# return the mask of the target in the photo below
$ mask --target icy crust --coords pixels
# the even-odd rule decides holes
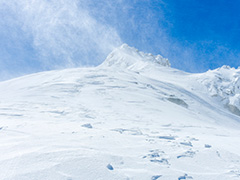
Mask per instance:
[[[231,68],[228,66],[224,66],[222,67],[214,70],[210,70],[202,75],[201,79],[201,83],[205,85],[210,93],[210,95],[216,97],[220,97],[224,104],[226,108],[227,108],[233,113],[240,116],[240,68],[236,69],[235,68]]]
[[[164,58],[160,55],[153,55],[150,53],[145,53],[133,47],[129,47],[127,44],[123,44],[122,46],[112,51],[108,56],[101,66],[122,68],[134,70],[141,70],[147,67],[152,66],[161,66],[170,67],[170,64],[168,59]]]

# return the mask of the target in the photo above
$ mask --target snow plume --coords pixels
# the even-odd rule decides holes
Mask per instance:
[[[152,1],[149,0],[141,1],[117,0],[115,1],[105,0],[104,3],[101,1],[88,1],[88,6],[92,8],[91,14],[98,19],[104,23],[109,23],[118,30],[120,35],[123,42],[135,47],[140,50],[145,52],[149,52],[153,54],[160,54],[165,57],[170,59],[172,66],[186,71],[193,72],[199,71],[200,67],[199,62],[196,58],[197,56],[192,44],[184,44],[180,42],[175,38],[171,36],[171,30],[174,26],[168,16],[173,13],[171,11],[170,3],[164,0]],[[102,11],[98,11],[98,9],[102,9]]]
[[[0,25],[12,24],[11,23],[15,25],[10,25],[11,31],[8,35],[10,36],[12,41],[19,42],[21,37],[18,36],[25,36],[22,42],[25,41],[22,45],[26,43],[31,45],[23,50],[28,51],[35,56],[34,61],[37,61],[43,69],[48,69],[66,67],[72,67],[80,65],[94,65],[99,64],[102,59],[115,47],[121,45],[121,40],[116,30],[108,25],[99,22],[92,16],[90,14],[91,9],[87,8],[84,1],[80,0],[20,0],[22,1],[14,0],[9,1],[7,0],[0,0],[0,13],[2,17],[5,14],[9,18],[2,18]],[[13,26],[16,30],[17,37],[12,34],[13,30]],[[12,22],[8,20],[12,18]],[[94,57],[99,57],[96,59],[92,58]]]

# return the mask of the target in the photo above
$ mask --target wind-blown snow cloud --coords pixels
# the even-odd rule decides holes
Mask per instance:
[[[86,8],[84,1],[78,0],[20,0],[22,1],[14,0],[10,1],[6,0],[1,0],[0,2],[2,21],[1,25],[6,29],[6,25],[10,25],[8,29],[12,31],[6,34],[16,43],[20,42],[19,47],[26,43],[30,45],[30,47],[23,50],[28,51],[36,57],[31,61],[38,61],[37,63],[45,69],[64,67],[72,67],[80,65],[95,65],[101,62],[104,57],[115,47],[121,44],[121,39],[115,29],[107,24],[103,24],[96,20],[89,12],[91,9]],[[16,36],[12,35],[15,29]],[[25,40],[20,40],[23,35]],[[32,47],[32,51],[28,49]]]
[[[212,20],[208,22],[209,17],[207,12],[212,12],[205,0],[204,11],[199,11],[198,7],[202,7],[202,3],[194,2],[190,3],[192,8],[188,7],[189,3],[177,1],[160,0],[156,1],[146,0],[96,0],[20,0],[0,0],[0,80],[25,74],[39,71],[70,67],[85,66],[89,65],[94,66],[100,64],[112,50],[123,43],[126,43],[137,48],[142,51],[161,55],[169,59],[173,67],[177,68],[190,72],[200,72],[226,64],[236,67],[239,57],[238,33],[232,30],[224,33],[221,21],[228,15],[228,18],[235,17],[232,21],[226,20],[230,25],[237,21],[237,16],[226,14],[221,11],[215,10],[217,13]],[[211,25],[213,20],[219,18],[218,26],[208,29],[208,25]],[[218,32],[218,27],[222,28],[222,31]],[[229,41],[228,35],[232,35]],[[196,21],[197,18],[202,21]],[[205,17],[201,18],[205,13]]]

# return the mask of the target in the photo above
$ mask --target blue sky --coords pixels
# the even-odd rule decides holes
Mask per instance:
[[[83,0],[64,0],[0,0],[0,80],[8,79],[22,75],[46,70],[85,66],[95,66],[101,63],[105,58],[114,48],[126,43],[143,51],[155,54],[160,54],[169,59],[173,67],[190,72],[202,72],[219,67],[225,64],[235,67],[239,67],[240,57],[240,1],[238,0],[161,0],[100,0],[96,1],[92,0],[87,1]]]

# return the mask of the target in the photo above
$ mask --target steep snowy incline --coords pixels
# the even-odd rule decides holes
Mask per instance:
[[[223,108],[227,109],[232,113],[236,115],[240,116],[240,69],[231,68],[227,66],[224,66],[215,70],[200,74],[191,74],[184,72],[178,70],[170,67],[170,63],[168,59],[164,58],[160,55],[155,56],[151,54],[142,52],[133,47],[129,47],[127,44],[123,44],[122,46],[116,49],[111,53],[100,67],[101,68],[109,68],[115,71],[131,70],[147,77],[159,80],[164,83],[172,84],[177,85],[188,91],[194,90],[193,94],[195,94],[205,99],[207,94],[215,98],[215,99],[207,97],[206,101],[214,102],[212,106],[216,106],[221,109]],[[198,84],[204,84],[204,87]],[[219,107],[218,105],[222,105]]]
[[[168,60],[160,56],[155,56],[143,53],[125,44],[111,53],[103,64],[95,68],[82,68],[43,72],[22,77],[0,83],[0,170],[1,174],[0,179],[7,180],[90,180],[94,179],[105,180],[149,180],[190,179],[211,180],[240,179],[240,174],[240,122],[240,117],[226,106],[228,97],[230,105],[232,98],[237,98],[239,70],[224,68],[200,74],[190,74],[171,68]],[[232,89],[232,93],[226,94],[228,88]]]

